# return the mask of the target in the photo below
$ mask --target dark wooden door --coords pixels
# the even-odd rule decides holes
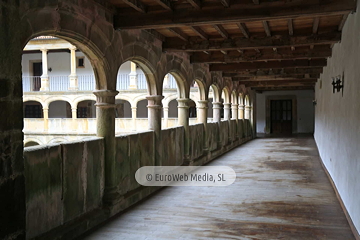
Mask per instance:
[[[42,67],[42,62],[34,62],[33,65],[33,75],[32,90],[35,91],[39,91],[41,87],[41,83]]]
[[[271,133],[282,133],[291,134],[292,132],[292,100],[271,100]]]

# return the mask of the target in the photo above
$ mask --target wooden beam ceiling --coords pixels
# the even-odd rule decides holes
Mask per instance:
[[[264,52],[259,54],[254,52],[248,51],[242,54],[235,51],[229,53],[225,56],[216,52],[211,55],[205,54],[201,52],[197,52],[192,54],[191,59],[191,63],[235,63],[239,62],[260,61],[286,60],[297,59],[309,59],[326,58],[331,56],[331,50],[329,46],[321,46],[321,48],[313,49],[313,50],[305,48],[292,51],[289,48],[284,51],[280,51],[274,52],[275,51],[268,52]]]
[[[248,62],[241,63],[219,64],[214,64],[210,65],[210,71],[216,71],[235,72],[243,70],[252,69],[268,69],[291,68],[302,68],[321,67],[326,66],[326,59],[317,59],[313,60],[289,60],[283,61],[261,62],[256,62],[252,63]]]
[[[200,9],[201,6],[199,0],[187,0],[196,7],[192,9],[186,8],[171,12],[167,11],[159,13],[159,11],[153,11],[146,14],[128,12],[124,11],[114,16],[114,27],[117,29],[157,29],[188,26],[207,25],[213,25],[231,23],[258,21],[266,21],[280,19],[294,19],[301,16],[318,17],[332,15],[348,14],[356,8],[356,2],[352,0],[332,1],[327,1],[320,4],[316,1],[310,0],[277,1],[271,2],[265,2],[259,5],[239,3],[234,3],[228,8],[223,8],[220,12],[218,8],[209,7]]]
[[[198,42],[194,41],[182,42],[174,41],[164,42],[163,49],[167,51],[185,51],[189,52],[202,51],[236,50],[241,49],[249,49],[270,48],[298,46],[304,46],[324,44],[330,44],[339,42],[341,38],[341,33],[337,32],[324,33],[315,35],[297,36],[290,36],[286,35],[266,37],[264,38],[255,38],[243,39],[245,38],[228,39],[223,41],[219,41],[211,40]]]

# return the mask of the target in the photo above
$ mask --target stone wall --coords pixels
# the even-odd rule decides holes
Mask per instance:
[[[359,79],[360,73],[360,15],[359,11],[360,3],[358,0],[358,8],[356,13],[349,15],[342,32],[342,39],[340,43],[334,45],[331,58],[329,58],[321,76],[315,87],[315,96],[317,103],[315,107],[315,131],[314,135],[319,151],[321,158],[337,189],[348,213],[359,234],[360,231],[360,210],[359,206],[360,200],[360,150],[359,146],[360,140],[360,83]],[[340,75],[344,80],[344,87],[343,91],[333,93],[332,82],[332,78]]]
[[[24,151],[26,184],[26,230],[27,238],[31,238],[40,235],[96,209],[101,207],[104,185],[104,152],[103,139],[98,138],[81,142],[72,142],[61,144],[30,147]]]

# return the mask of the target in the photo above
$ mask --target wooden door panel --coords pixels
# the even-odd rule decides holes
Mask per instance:
[[[292,100],[272,100],[270,105],[271,117],[271,133],[292,133]]]

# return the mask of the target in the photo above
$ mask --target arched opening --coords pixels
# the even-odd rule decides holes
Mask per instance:
[[[23,114],[24,118],[43,118],[43,110],[42,106],[39,102],[35,101],[27,101],[23,103]]]
[[[54,101],[49,104],[49,118],[71,118],[71,107],[69,103],[65,101]]]
[[[224,87],[221,94],[221,101],[223,105],[221,112],[221,118],[224,119],[231,119],[231,107],[230,94],[228,88]]]
[[[147,110],[148,101],[147,99],[143,99],[143,100],[137,102],[137,118],[148,118],[148,108]]]
[[[132,118],[131,104],[126,100],[118,99],[116,99],[115,102],[116,106],[115,111],[115,117],[118,118]]]
[[[177,109],[178,107],[178,103],[176,99],[174,99],[169,102],[169,118],[178,118],[178,113]],[[197,116],[196,104],[191,98],[188,104],[189,106],[189,118],[196,118]]]
[[[96,108],[95,104],[96,102],[92,100],[86,100],[79,102],[77,105],[77,118],[96,118]]]
[[[83,91],[92,91],[96,89],[94,72],[91,63],[86,55],[71,43],[58,37],[48,36],[39,36],[29,41],[23,50],[22,63],[23,93],[43,91],[60,92],[76,90]]]
[[[26,143],[25,142],[24,147],[28,147],[40,145],[38,142],[32,141],[30,141]]]

